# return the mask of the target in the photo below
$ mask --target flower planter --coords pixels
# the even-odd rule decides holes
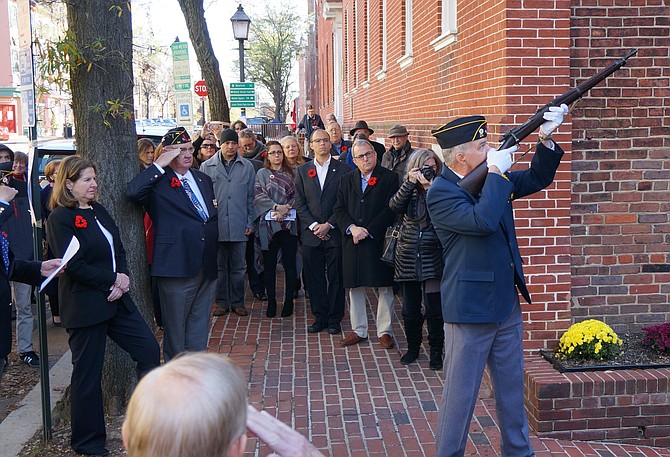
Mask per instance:
[[[540,355],[546,360],[553,365],[553,367],[561,373],[568,372],[599,371],[620,370],[642,369],[657,368],[666,368],[670,367],[670,363],[657,363],[635,364],[607,364],[607,362],[602,362],[605,364],[575,366],[569,365],[564,361],[555,357],[552,351],[544,350],[540,350]]]

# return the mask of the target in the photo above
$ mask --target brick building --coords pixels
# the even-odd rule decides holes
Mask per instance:
[[[322,116],[334,112],[347,131],[359,118],[367,120],[381,143],[392,124],[406,124],[413,145],[438,148],[429,131],[454,117],[477,114],[487,115],[491,139],[524,122],[539,107],[636,48],[639,54],[580,101],[555,138],[567,152],[554,183],[544,191],[515,203],[519,241],[534,304],[525,306],[526,350],[553,346],[572,321],[593,318],[603,319],[621,333],[670,319],[670,10],[665,0],[309,0],[315,23],[310,38],[317,48],[301,68],[309,75],[310,84],[302,87],[301,101],[310,100]],[[530,146],[537,136],[531,135],[523,145]]]

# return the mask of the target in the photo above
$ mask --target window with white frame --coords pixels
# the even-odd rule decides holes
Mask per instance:
[[[441,26],[440,35],[430,43],[434,48],[437,51],[444,48],[450,44],[456,42],[457,32],[457,0],[440,0],[441,6]]]
[[[379,26],[380,42],[379,53],[380,62],[381,62],[379,71],[375,75],[379,81],[386,76],[387,66],[387,45],[386,22],[387,0],[381,0],[380,5]]]
[[[404,54],[397,62],[402,69],[412,64],[413,59],[413,50],[412,46],[413,38],[413,25],[412,4],[413,0],[404,0],[404,16],[405,20],[404,41]]]

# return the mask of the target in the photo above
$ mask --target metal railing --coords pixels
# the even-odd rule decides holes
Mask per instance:
[[[283,137],[292,133],[292,129],[290,124],[282,123],[265,123],[261,124],[249,124],[248,126],[254,133],[261,134],[267,140],[279,140]]]

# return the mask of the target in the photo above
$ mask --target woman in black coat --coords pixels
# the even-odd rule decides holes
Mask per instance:
[[[89,455],[105,455],[109,453],[105,446],[106,437],[101,380],[107,335],[127,352],[137,364],[137,376],[141,376],[160,364],[159,344],[127,293],[130,287],[125,254],[116,224],[104,207],[97,202],[96,166],[92,162],[79,156],[70,156],[61,162],[51,200],[52,211],[47,222],[48,243],[57,257],[62,257],[72,239],[76,237],[80,245],[79,250],[68,263],[64,273],[60,278],[59,289],[61,320],[69,335],[68,341],[72,354],[71,405],[72,447],[76,452]]]
[[[442,248],[428,213],[425,200],[427,191],[436,175],[441,173],[442,163],[432,150],[418,149],[409,157],[407,166],[408,170],[406,179],[388,204],[391,210],[403,217],[395,253],[395,267],[394,280],[401,286],[403,305],[402,311],[408,348],[407,353],[401,357],[401,363],[407,365],[415,361],[419,356],[424,318],[427,322],[430,351],[429,367],[434,370],[440,370],[443,365],[444,330],[441,310],[440,289],[440,281],[443,267]],[[425,316],[421,311],[422,300],[425,307]]]

